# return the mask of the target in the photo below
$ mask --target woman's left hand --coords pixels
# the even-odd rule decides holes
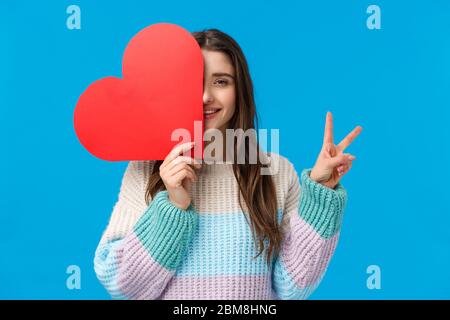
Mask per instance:
[[[311,171],[310,176],[311,179],[323,185],[333,189],[338,184],[340,179],[349,171],[352,165],[352,161],[356,159],[356,157],[350,154],[344,154],[343,152],[362,131],[362,127],[358,126],[351,132],[336,146],[333,141],[333,121],[331,112],[327,112],[324,136],[323,145],[315,164]]]

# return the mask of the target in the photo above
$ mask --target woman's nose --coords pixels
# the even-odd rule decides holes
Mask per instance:
[[[204,90],[203,95],[203,102],[205,105],[211,103],[213,100],[213,98],[211,94],[206,90]]]

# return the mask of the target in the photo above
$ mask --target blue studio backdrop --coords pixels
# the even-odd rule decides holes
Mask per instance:
[[[339,141],[358,124],[364,130],[347,150],[357,157],[351,170],[342,180],[349,197],[339,244],[325,277],[310,299],[450,299],[450,207],[447,193],[450,170],[450,1],[319,0],[315,1],[135,1],[9,1],[0,1],[0,126],[2,179],[0,185],[0,299],[108,299],[109,295],[96,278],[93,268],[94,252],[117,197],[126,162],[106,162],[92,156],[79,143],[73,127],[73,114],[77,98],[91,82],[109,75],[121,76],[121,60],[126,44],[140,29],[158,22],[176,23],[190,31],[216,27],[236,38],[246,55],[254,83],[261,128],[280,129],[280,153],[290,159],[298,170],[313,166],[322,144],[326,111],[333,111],[335,142]],[[80,28],[68,28],[68,9],[73,4],[80,9]],[[74,265],[80,272],[80,288],[71,288],[67,283]],[[371,5],[377,6],[379,21],[374,25],[371,21]],[[373,286],[373,276],[377,276],[377,286]]]

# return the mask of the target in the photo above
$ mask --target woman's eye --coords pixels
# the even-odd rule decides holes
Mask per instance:
[[[223,79],[219,79],[215,81],[215,84],[218,84],[220,86],[224,86],[229,83],[228,82],[228,81]]]

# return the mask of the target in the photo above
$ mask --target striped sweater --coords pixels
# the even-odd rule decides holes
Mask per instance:
[[[331,189],[313,181],[309,176],[311,169],[304,169],[299,178],[292,164],[284,157],[272,153],[271,160],[278,163],[277,173],[272,176],[276,187],[278,210],[278,219],[283,237],[281,251],[267,264],[265,252],[255,258],[259,251],[251,232],[247,207],[240,208],[238,200],[238,187],[231,164],[221,164],[203,165],[198,174],[198,180],[192,184],[191,204],[185,211],[169,202],[167,191],[158,192],[148,206],[145,201],[146,184],[154,161],[130,161],[123,177],[118,199],[113,208],[111,218],[96,250],[94,260],[94,269],[99,280],[114,299],[206,299],[251,299],[255,300],[278,299],[306,299],[317,287],[324,275],[336,247],[347,197],[346,191],[341,184]]]

